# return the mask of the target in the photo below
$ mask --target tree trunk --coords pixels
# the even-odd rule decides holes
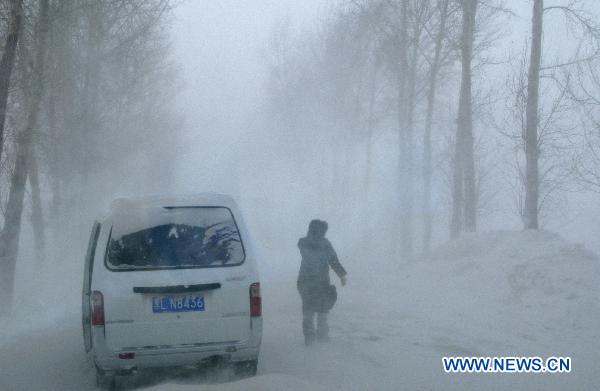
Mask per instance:
[[[50,224],[58,227],[58,217],[60,216],[61,202],[62,197],[61,192],[61,180],[60,157],[59,139],[56,110],[56,101],[63,96],[55,93],[56,86],[53,86],[52,91],[48,96],[48,130],[50,141],[48,148],[49,152],[49,175],[51,194],[51,199],[48,213]]]
[[[65,172],[61,172],[60,131],[65,132],[65,123],[62,127],[58,125],[58,109],[64,106],[65,92],[66,88],[64,80],[64,73],[66,73],[66,68],[64,59],[65,55],[65,39],[64,26],[70,22],[66,22],[60,26],[52,25],[49,32],[48,45],[53,48],[52,52],[48,55],[46,67],[47,95],[46,93],[48,141],[46,144],[46,153],[48,161],[48,178],[51,197],[48,207],[47,217],[48,223],[51,227],[59,227],[57,219],[60,214],[61,197],[61,177]],[[60,230],[50,229],[54,232],[58,232]],[[57,242],[58,237],[52,240]],[[62,3],[71,6],[70,2],[66,4]]]
[[[4,226],[0,236],[0,294],[0,298],[4,304],[1,308],[5,312],[9,313],[14,289],[14,277],[18,252],[18,245],[20,236],[25,186],[28,174],[34,134],[38,125],[38,115],[43,92],[44,74],[44,63],[46,47],[46,39],[48,32],[48,16],[49,0],[40,0],[40,9],[35,38],[34,62],[29,89],[30,94],[27,120],[25,128],[20,132],[17,138],[17,153],[14,171],[11,180],[11,186],[8,199]]]
[[[406,167],[408,155],[410,150],[408,143],[407,120],[408,115],[407,108],[408,97],[407,88],[408,76],[407,78],[408,66],[407,44],[408,24],[408,0],[402,0],[401,11],[401,24],[399,34],[399,47],[398,90],[398,117],[399,139],[399,162],[400,212],[399,218],[400,234],[400,254],[403,258],[409,256],[408,251],[411,239],[407,234],[409,227],[408,215],[407,211],[409,200],[409,194],[405,185]]]
[[[526,169],[524,225],[525,229],[538,229],[538,196],[539,187],[538,158],[539,154],[538,145],[538,111],[539,89],[539,79],[541,59],[541,52],[543,24],[543,0],[534,0],[532,22],[532,27],[531,50],[528,77],[526,112],[525,148],[526,158]]]
[[[31,220],[34,236],[34,240],[37,260],[37,264],[41,264],[44,258],[45,240],[44,232],[45,228],[40,191],[38,166],[36,156],[32,145],[29,162],[29,179],[32,201],[32,211]]]
[[[6,38],[4,49],[0,63],[0,158],[2,157],[4,141],[4,131],[10,83],[16,53],[17,45],[21,31],[23,13],[22,4],[22,0],[10,0],[10,15],[8,23],[8,31]]]
[[[475,185],[474,155],[473,151],[474,145],[473,138],[472,119],[471,63],[476,9],[478,0],[463,0],[462,34],[461,57],[462,62],[461,83],[454,156],[453,193],[453,204],[450,231],[451,238],[457,238],[464,227],[467,231],[476,231],[476,218],[477,202]]]
[[[418,52],[420,41],[421,29],[419,21],[415,21],[413,30],[410,62],[407,74],[407,83],[406,120],[405,135],[403,145],[403,169],[404,173],[403,194],[403,201],[404,217],[401,221],[402,245],[402,252],[405,257],[410,257],[413,255],[414,229],[414,181],[414,160],[413,156],[414,144],[414,114],[416,103],[416,84],[417,74]]]
[[[472,113],[472,81],[471,66],[473,47],[475,23],[475,19],[478,0],[465,0],[466,7],[463,19],[467,28],[465,32],[465,43],[463,47],[463,56],[462,78],[464,87],[462,96],[461,97],[463,109],[459,114],[459,123],[464,133],[464,203],[465,201],[464,210],[465,230],[469,232],[476,232],[477,204],[477,200],[474,155],[474,143]]]
[[[371,211],[369,205],[372,180],[372,165],[373,143],[373,136],[375,124],[375,109],[377,94],[377,80],[378,62],[375,58],[373,61],[373,69],[371,70],[369,82],[369,101],[368,108],[367,131],[366,150],[363,192],[363,204],[365,207],[363,213],[363,224],[364,228],[363,243],[363,251],[368,255],[371,243]]]
[[[89,189],[90,185],[89,180],[92,169],[92,160],[90,147],[94,141],[93,136],[98,123],[95,104],[98,94],[98,75],[100,72],[100,62],[98,61],[100,50],[100,39],[102,27],[101,12],[102,3],[97,1],[88,6],[87,14],[88,25],[87,48],[86,59],[84,73],[84,81],[81,93],[82,104],[80,136],[80,147],[84,153],[81,156],[81,162],[79,168],[79,195],[78,206],[84,211],[89,204]]]
[[[373,131],[369,125],[366,143],[365,160],[365,164],[363,198],[363,227],[364,231],[363,240],[363,250],[367,252],[370,248],[371,238],[371,232],[370,228],[371,222],[371,215],[370,200],[372,176],[371,173],[373,162],[372,164],[373,145]]]
[[[453,168],[452,195],[452,214],[450,224],[450,238],[454,239],[458,237],[462,231],[463,199],[463,159],[461,151],[462,139],[463,137],[458,127],[455,138]]]
[[[432,170],[432,156],[431,133],[433,113],[434,111],[438,72],[440,67],[441,53],[444,37],[446,33],[446,21],[447,17],[449,0],[442,0],[439,4],[440,19],[438,31],[436,37],[434,53],[434,57],[431,64],[429,75],[429,85],[427,97],[427,104],[423,142],[424,146],[423,159],[423,178],[424,182],[423,207],[424,220],[423,245],[423,252],[427,253],[430,249],[432,233],[432,219],[433,215],[431,209],[431,192]]]

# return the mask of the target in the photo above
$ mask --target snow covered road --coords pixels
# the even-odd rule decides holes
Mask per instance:
[[[283,389],[390,390],[493,390],[516,389],[595,390],[600,360],[598,336],[599,306],[597,302],[600,271],[597,258],[583,249],[560,242],[553,236],[537,238],[539,248],[527,251],[514,244],[511,234],[498,234],[492,238],[477,238],[477,242],[443,248],[428,261],[370,274],[360,269],[364,279],[352,278],[347,287],[339,288],[339,301],[330,316],[332,342],[308,348],[304,346],[300,325],[300,304],[293,277],[263,282],[264,312],[264,334],[258,377],[225,384],[219,374],[182,375],[174,378],[142,379],[124,384],[125,388],[148,388],[152,390],[279,390]],[[12,321],[0,334],[0,390],[95,390],[92,364],[83,352],[77,301],[68,299],[62,313],[38,322],[34,317]],[[569,374],[445,374],[442,369],[442,357],[453,355],[518,356],[572,356],[574,369]],[[544,267],[536,270],[535,257],[545,260]],[[481,257],[478,263],[471,262],[474,256]]]

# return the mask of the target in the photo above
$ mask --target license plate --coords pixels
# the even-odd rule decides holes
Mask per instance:
[[[170,296],[152,297],[152,309],[153,313],[178,312],[205,311],[204,296],[190,295],[184,296]]]

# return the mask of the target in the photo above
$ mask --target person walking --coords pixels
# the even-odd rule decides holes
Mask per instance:
[[[327,314],[335,303],[337,296],[335,288],[330,282],[329,269],[333,269],[341,281],[342,286],[345,286],[347,272],[341,264],[333,247],[325,235],[328,228],[327,222],[319,220],[312,220],[309,224],[307,235],[299,240],[298,245],[302,258],[297,283],[297,287],[302,300],[302,310],[303,318],[302,327],[306,345],[310,345],[316,340],[324,342],[329,340]],[[316,331],[314,323],[315,313],[317,318]]]

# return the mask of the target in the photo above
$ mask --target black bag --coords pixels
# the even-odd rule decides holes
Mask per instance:
[[[335,304],[337,300],[337,291],[335,285],[329,285],[326,290],[322,301],[323,307],[324,312],[331,310]]]

